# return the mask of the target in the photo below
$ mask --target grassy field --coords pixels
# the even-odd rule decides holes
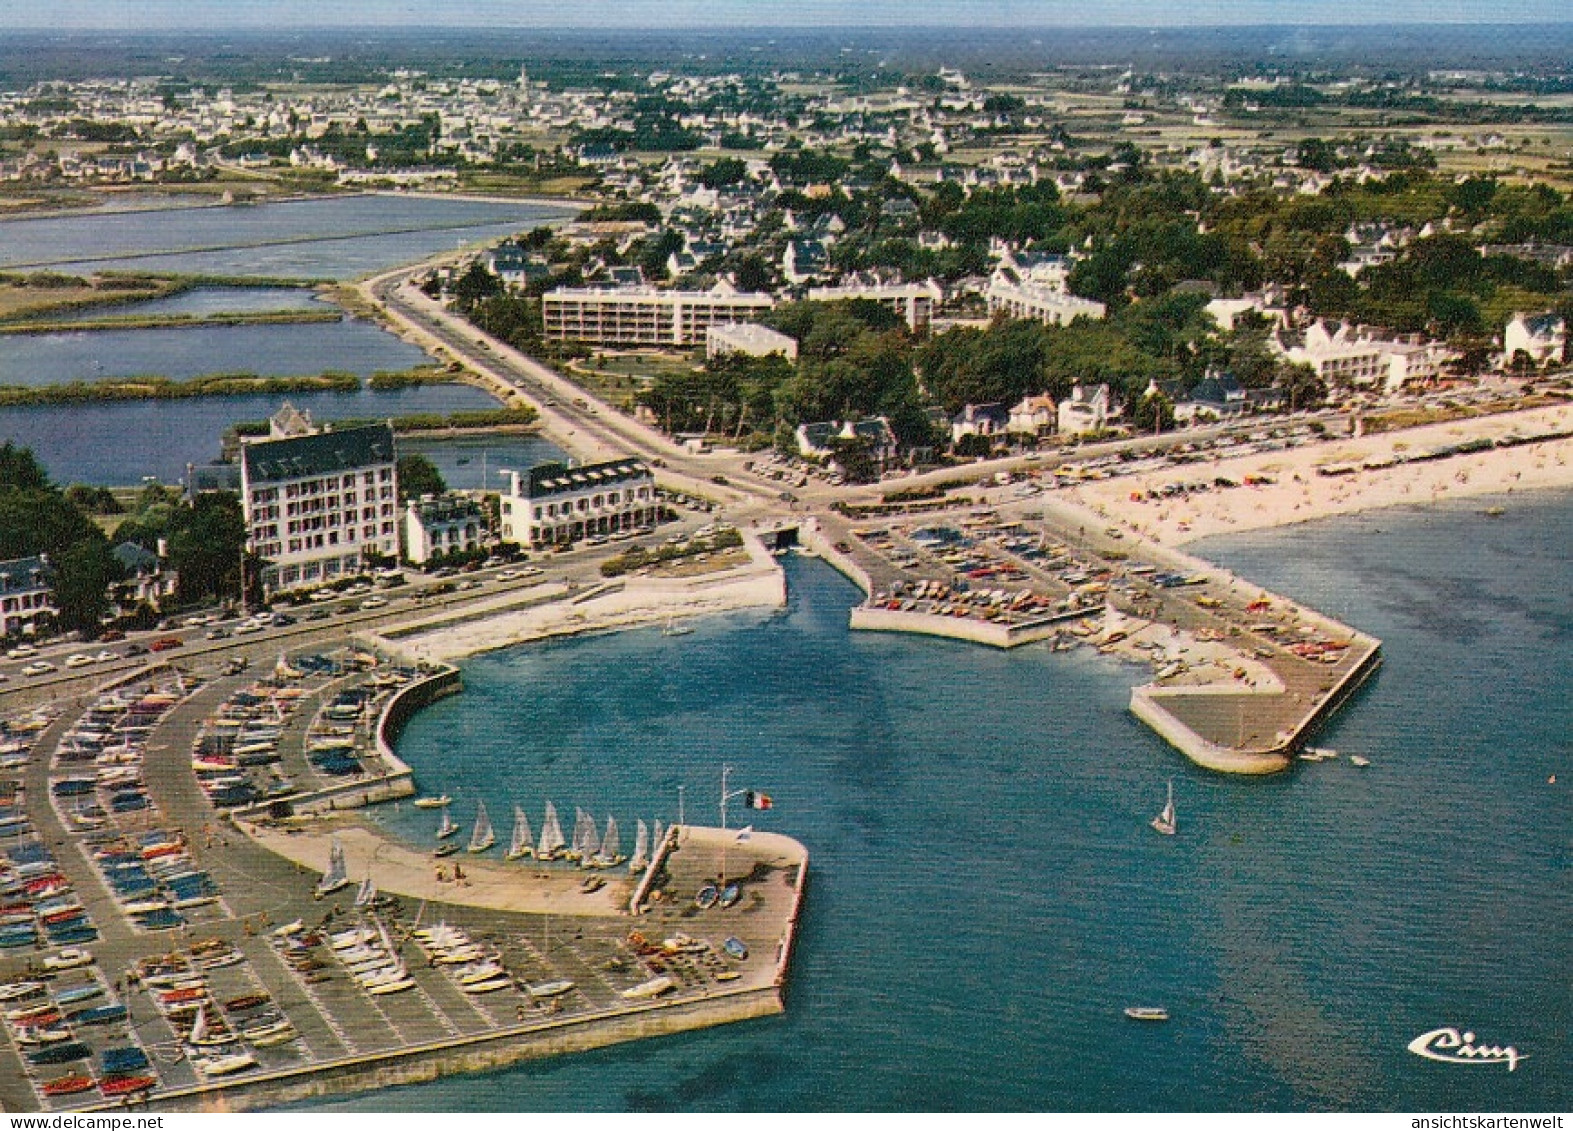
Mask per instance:
[[[636,395],[658,375],[693,372],[696,367],[687,355],[659,352],[604,354],[568,365],[566,374],[599,400],[626,409],[632,409]]]

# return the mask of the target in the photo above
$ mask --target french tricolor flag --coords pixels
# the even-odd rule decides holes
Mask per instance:
[[[753,791],[747,791],[744,796],[744,801],[747,808],[758,810],[770,810],[773,806],[773,801],[768,795]]]

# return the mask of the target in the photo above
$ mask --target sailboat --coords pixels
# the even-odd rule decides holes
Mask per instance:
[[[629,860],[629,872],[637,872],[647,867],[649,863],[649,830],[644,820],[639,818],[637,825],[635,848],[633,856]]]
[[[338,839],[334,838],[331,843],[328,870],[319,881],[314,891],[314,898],[320,899],[346,886],[351,882],[348,877],[342,845]]]
[[[478,803],[476,820],[467,849],[469,853],[479,853],[487,850],[495,844],[496,838],[483,801]]]
[[[599,837],[596,832],[593,818],[581,808],[576,806],[576,813],[573,837],[566,855],[568,859],[580,862],[587,866],[589,859],[599,846]]]
[[[533,855],[533,835],[525,813],[519,806],[514,805],[514,825],[510,845],[505,859],[514,860]]]
[[[365,908],[370,906],[377,897],[377,889],[369,871],[357,893],[354,902],[355,908]]]
[[[436,837],[440,840],[450,836],[458,831],[459,826],[453,822],[450,815],[446,809],[444,809],[439,827],[436,833]]]
[[[591,859],[592,866],[604,868],[613,867],[627,859],[621,854],[619,831],[614,817],[608,816],[605,833]]]
[[[543,861],[557,858],[566,844],[554,804],[547,800],[541,836],[536,849],[536,857]]]
[[[662,630],[662,636],[667,637],[675,637],[688,635],[694,633],[694,627],[684,624],[683,625],[675,624],[673,618],[669,616],[665,625]]]
[[[1171,836],[1176,834],[1176,818],[1171,780],[1168,786],[1168,791],[1166,803],[1160,814],[1151,821],[1151,827],[1161,834]]]

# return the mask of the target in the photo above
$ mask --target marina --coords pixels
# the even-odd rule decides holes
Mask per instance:
[[[807,862],[800,845],[772,833],[743,838],[695,826],[665,827],[635,869],[620,852],[615,819],[555,865],[552,836],[534,860],[484,859],[496,839],[481,801],[463,867],[446,874],[342,809],[414,791],[387,742],[414,701],[457,688],[450,670],[403,670],[361,648],[283,657],[267,675],[203,679],[162,667],[98,692],[85,710],[7,720],[11,729],[35,735],[6,812],[33,822],[0,845],[6,882],[33,897],[27,955],[0,955],[0,990],[17,1070],[0,1083],[0,1100],[8,1110],[93,1110],[133,1094],[153,1109],[222,1088],[227,1105],[244,1107],[410,1080],[778,1011]],[[739,875],[752,895],[747,920],[719,908],[703,926],[714,942],[669,933],[688,892],[719,871]],[[52,828],[66,831],[93,862],[97,875],[28,847]],[[68,898],[77,883],[109,886],[120,899],[118,909],[90,920]],[[113,827],[69,830],[69,818],[121,796],[129,783],[141,805],[111,805]],[[50,942],[92,942],[34,959],[35,931],[48,929]],[[116,785],[76,769],[85,762],[116,769]],[[744,964],[733,947],[750,938],[761,958]],[[41,814],[24,804],[29,791],[57,802]],[[246,767],[239,752],[259,748],[275,755]],[[355,794],[345,792],[339,762],[354,768]],[[346,728],[332,747],[312,737]],[[288,782],[287,790],[259,788],[268,780]]]

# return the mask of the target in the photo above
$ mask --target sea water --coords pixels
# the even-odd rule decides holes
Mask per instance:
[[[1565,1110],[1569,1103],[1570,746],[1573,498],[1563,495],[1394,511],[1211,541],[1197,551],[1384,639],[1385,667],[1317,739],[1343,756],[1262,780],[1220,776],[1193,767],[1128,714],[1128,690],[1145,672],[1089,651],[996,650],[918,637],[849,632],[846,614],[860,593],[820,561],[789,560],[786,610],[712,618],[678,639],[652,629],[522,646],[464,663],[465,692],[417,715],[398,744],[427,793],[451,792],[461,822],[481,798],[495,814],[522,803],[537,825],[546,799],[620,821],[676,817],[681,786],[688,821],[715,823],[723,763],[733,786],[770,793],[773,810],[729,816],[798,837],[812,854],[806,908],[782,1016],[322,1104],[360,1110],[1068,1109],[1073,1110]],[[1518,1066],[1441,1064],[1407,1051],[1415,1037],[1447,1025],[1520,1051]],[[1147,826],[1173,780],[1180,832],[1161,838]],[[428,815],[409,809],[383,816],[395,832],[421,839]],[[1165,1005],[1173,1020],[1143,1025],[1121,1015],[1127,1005]]]

